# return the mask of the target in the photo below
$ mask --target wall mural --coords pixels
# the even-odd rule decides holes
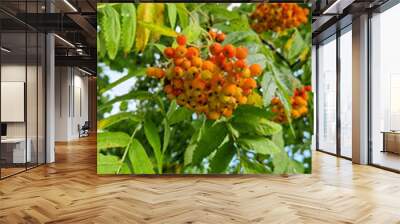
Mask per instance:
[[[97,174],[278,174],[311,173],[311,141],[313,130],[313,95],[311,88],[311,17],[309,5],[290,3],[143,3],[98,3],[98,18],[97,49],[98,57],[98,101]]]

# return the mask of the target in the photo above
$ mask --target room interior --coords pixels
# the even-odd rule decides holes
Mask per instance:
[[[200,177],[159,177],[155,178],[123,176],[117,177],[96,175],[96,56],[93,34],[96,21],[95,13],[96,1],[65,0],[49,1],[2,0],[0,4],[0,67],[1,134],[0,155],[0,222],[4,219],[7,223],[28,222],[66,222],[77,223],[89,220],[105,223],[133,221],[140,223],[186,223],[207,222],[211,219],[223,223],[279,222],[284,223],[398,223],[400,202],[394,199],[399,198],[400,148],[400,104],[396,97],[400,92],[400,65],[397,54],[400,50],[398,29],[394,29],[400,18],[400,4],[393,0],[373,1],[312,1],[313,17],[313,72],[315,99],[315,133],[313,147],[313,175],[280,176]],[[38,20],[33,27],[28,26],[15,12],[24,13],[31,3],[33,11],[37,14],[52,8],[54,13],[63,12],[76,14],[77,19],[66,18],[62,27],[58,18],[46,25]],[[80,138],[80,127],[89,120],[91,135],[87,138]],[[364,48],[359,50],[360,33],[365,34]],[[364,80],[357,75],[362,73],[369,78]],[[78,49],[83,50],[85,55],[80,55]],[[55,37],[53,31],[62,38]],[[358,72],[363,65],[365,70]]]
[[[85,24],[87,29],[90,24],[86,18],[90,18],[90,11],[93,11],[93,3],[85,1],[76,6],[88,12],[85,18],[76,14],[77,9],[60,1],[19,1],[0,1],[0,36],[1,54],[0,58],[1,108],[0,180],[44,164],[54,161],[54,141],[71,141],[87,135],[95,129],[95,123],[94,103],[89,104],[89,97],[95,97],[95,65],[87,61],[94,61],[91,55],[93,42],[87,43],[92,38],[87,38],[82,34],[86,32],[78,21]],[[46,32],[59,32],[50,39],[46,36]],[[71,18],[65,14],[61,15],[60,11],[72,13]],[[44,14],[47,18],[36,16]],[[58,19],[64,15],[65,19]],[[51,72],[54,79],[49,76]],[[53,14],[45,14],[51,11]],[[53,84],[48,83],[52,79]]]

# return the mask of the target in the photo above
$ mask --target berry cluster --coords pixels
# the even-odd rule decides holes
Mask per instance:
[[[291,103],[292,107],[291,116],[294,119],[300,118],[308,113],[308,94],[311,90],[311,86],[304,86],[303,88],[295,90],[293,95],[291,99]],[[283,104],[282,103],[279,98],[275,97],[276,98],[273,98],[271,102],[272,106],[272,112],[275,113],[274,121],[280,123],[286,123],[287,121],[287,117],[285,113]]]
[[[279,32],[289,28],[297,27],[304,23],[308,22],[309,9],[302,7],[295,3],[259,3],[256,7],[255,11],[251,15],[252,22],[251,27],[258,33],[259,33],[271,30],[277,32]]]
[[[238,105],[247,103],[247,98],[257,86],[255,77],[261,74],[262,70],[261,66],[257,64],[247,65],[246,60],[248,53],[248,49],[244,47],[235,47],[231,44],[221,45],[221,43],[225,38],[225,34],[219,32],[209,31],[210,37],[215,41],[208,47],[209,55],[205,60],[201,58],[199,48],[192,46],[187,46],[185,36],[179,35],[176,40],[178,44],[177,48],[168,47],[164,50],[164,54],[170,61],[166,69],[151,67],[147,69],[147,75],[153,77],[160,79],[165,77],[164,84],[164,90],[169,99],[176,99],[178,104],[194,111],[206,114],[207,118],[214,120],[219,119],[221,116],[230,117]]]

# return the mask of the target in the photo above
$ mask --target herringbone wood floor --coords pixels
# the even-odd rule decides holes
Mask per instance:
[[[313,159],[313,175],[278,176],[190,177],[143,177],[121,176],[97,176],[96,171],[96,151],[94,138],[88,139],[68,144],[58,144],[55,164],[40,167],[10,178],[0,181],[0,223],[153,223],[323,223],[400,223],[400,175],[381,170],[373,167],[353,165],[348,161],[320,153],[315,153]]]

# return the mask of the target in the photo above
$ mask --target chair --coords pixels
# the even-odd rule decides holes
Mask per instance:
[[[85,121],[85,122],[82,126],[78,125],[79,137],[79,138],[83,137],[87,137],[89,134],[90,125],[89,121]]]

